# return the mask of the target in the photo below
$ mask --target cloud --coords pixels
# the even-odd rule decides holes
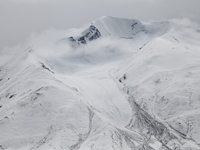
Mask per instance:
[[[7,0],[7,1],[15,3],[28,3],[32,4],[37,3],[47,3],[58,2],[62,2],[62,0]]]
[[[57,3],[61,2],[65,3],[66,2],[74,1],[75,3],[78,2],[82,2],[86,3],[91,2],[98,3],[98,1],[96,0],[97,1],[91,0],[6,0],[9,1],[17,3],[48,3],[57,2]],[[153,2],[157,1],[155,0],[101,0],[101,2],[106,3],[104,2],[113,3],[124,3],[138,1]]]
[[[179,19],[172,19],[171,21],[180,26],[186,26],[195,28],[199,28],[200,27],[200,23],[192,21],[191,19],[187,18],[183,18]]]
[[[172,34],[172,35],[181,40],[184,40],[184,42],[189,43],[193,46],[193,48],[190,49],[195,51],[195,49],[194,47],[197,46],[196,48],[199,49],[200,45],[200,43],[196,41],[199,41],[200,37],[200,23],[190,20],[192,19],[186,18],[182,18],[178,19],[172,19],[171,21],[173,25]],[[196,52],[198,51],[194,52],[194,53],[198,53]]]

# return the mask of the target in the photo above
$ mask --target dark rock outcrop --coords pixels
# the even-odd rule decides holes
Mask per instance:
[[[72,37],[72,36],[68,38],[70,42],[75,42],[83,44],[87,44],[88,41],[92,41],[98,39],[101,35],[101,34],[97,28],[93,25],[91,25],[91,26],[81,34],[83,35],[77,38]]]

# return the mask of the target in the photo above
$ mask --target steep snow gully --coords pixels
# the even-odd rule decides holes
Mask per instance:
[[[2,59],[0,63],[0,149],[5,150],[94,150],[200,150],[200,103],[199,99],[200,81],[200,45],[198,41],[200,35],[196,28],[180,26],[172,22],[161,22],[143,23],[137,20],[108,17],[101,17],[85,28],[68,30],[64,36],[58,38],[50,44],[36,45],[17,55],[9,55],[0,51]],[[190,36],[189,41],[184,35]]]

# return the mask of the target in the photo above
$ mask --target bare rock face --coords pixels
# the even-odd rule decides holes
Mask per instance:
[[[101,35],[101,34],[97,28],[93,25],[92,24],[89,28],[82,33],[83,35],[75,39],[74,37],[69,37],[69,39],[68,37],[69,41],[73,42],[77,42],[83,44],[87,44],[88,41],[92,41],[97,39],[102,36]]]

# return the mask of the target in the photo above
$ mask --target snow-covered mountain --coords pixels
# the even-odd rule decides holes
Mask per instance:
[[[104,16],[94,21],[86,27],[79,29],[71,29],[51,41],[33,46],[17,54],[7,53],[0,51],[0,134],[0,149],[7,150],[79,150],[103,150],[146,150],[169,150],[200,150],[200,144],[200,85],[200,45],[199,41],[200,35],[199,29],[192,26],[181,26],[174,22],[158,22],[144,23],[137,20],[108,17]]]

